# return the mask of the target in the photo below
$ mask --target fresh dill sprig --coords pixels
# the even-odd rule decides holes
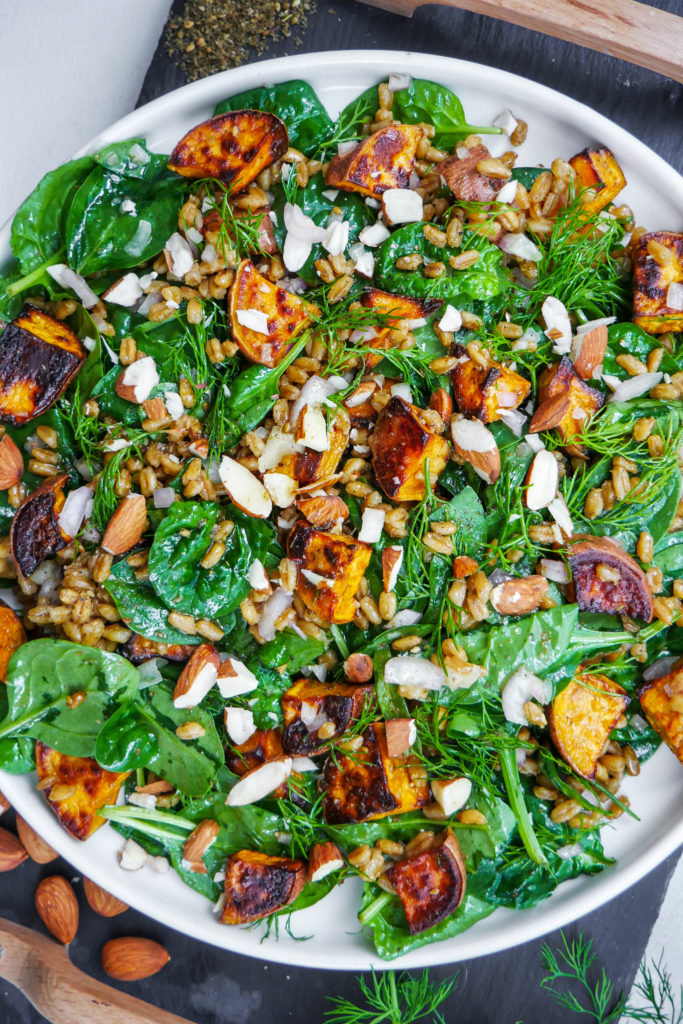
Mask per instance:
[[[449,997],[457,981],[457,975],[436,985],[430,980],[428,968],[416,977],[406,972],[399,974],[389,971],[382,974],[373,971],[368,982],[361,975],[357,980],[365,1005],[359,1005],[341,997],[328,997],[334,1008],[325,1012],[324,1024],[413,1024],[431,1017],[432,1024],[445,1024],[445,1018],[438,1009]]]
[[[115,490],[123,463],[134,455],[140,457],[143,447],[158,436],[160,432],[135,431],[129,430],[126,437],[128,442],[127,446],[113,453],[111,458],[106,462],[97,482],[93,497],[93,508],[91,517],[95,528],[101,532],[105,529],[115,511],[120,499]]]
[[[74,391],[73,398],[60,400],[59,408],[72,430],[77,448],[81,451],[90,472],[94,474],[94,468],[99,459],[99,447],[105,432],[103,425],[96,416],[87,416],[83,410],[84,403],[81,394],[81,382],[77,378]]]
[[[254,253],[266,258],[270,258],[262,247],[261,224],[264,215],[247,210],[236,212],[232,205],[232,194],[230,188],[216,179],[206,179],[199,183],[205,189],[205,206],[207,212],[216,212],[218,216],[218,236],[215,246],[217,252],[227,264],[229,256],[235,253],[239,261]]]
[[[557,1005],[576,1014],[587,1016],[598,1024],[607,1024],[620,1018],[626,1007],[626,1001],[622,993],[615,1001],[614,986],[603,967],[596,981],[590,979],[589,975],[597,958],[592,949],[592,940],[586,940],[582,934],[570,942],[562,932],[562,946],[555,952],[547,943],[542,946],[541,955],[542,963],[548,974],[541,982],[541,988],[548,993]],[[573,983],[581,986],[585,997],[583,1002],[572,992],[559,987],[557,983]]]
[[[670,972],[663,963],[661,956],[658,962],[652,961],[650,965],[643,961],[640,967],[638,977],[634,983],[633,990],[644,1005],[638,1007],[629,1005],[626,1010],[627,1017],[632,1021],[644,1024],[683,1024],[683,985],[677,996],[674,992]]]

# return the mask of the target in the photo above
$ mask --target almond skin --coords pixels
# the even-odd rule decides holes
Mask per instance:
[[[538,575],[532,575],[525,578],[507,580],[495,587],[491,594],[491,603],[496,611],[504,615],[520,615],[536,610],[548,593],[548,582],[545,577]]]
[[[147,517],[146,510],[146,500],[142,495],[134,494],[122,499],[107,526],[102,542],[103,549],[113,555],[123,554],[128,551],[139,542],[144,531]]]
[[[552,429],[560,423],[570,409],[571,399],[569,391],[558,393],[548,399],[537,408],[532,418],[529,428],[529,433],[536,433]]]
[[[183,851],[183,858],[192,865],[192,870],[201,873],[206,873],[206,868],[202,861],[202,857],[217,838],[220,830],[219,824],[211,819],[204,819],[188,837],[184,844]]]
[[[42,839],[28,823],[17,814],[16,819],[17,830],[22,843],[31,859],[37,863],[43,864],[51,862],[58,857],[58,853]]]
[[[103,970],[112,977],[121,981],[130,981],[139,980],[152,976],[162,969],[171,958],[163,946],[152,940],[136,937],[121,937],[107,942],[103,947],[101,957]]]
[[[211,644],[203,644],[196,648],[181,673],[176,684],[173,694],[174,701],[188,692],[199,674],[207,664],[212,664],[217,672],[221,667],[220,655],[215,647]]]
[[[10,871],[13,870],[26,860],[28,855],[26,850],[18,837],[4,828],[0,828],[0,872]]]
[[[350,655],[344,662],[344,673],[348,681],[352,683],[364,683],[372,679],[373,673],[373,663],[371,658],[366,654],[356,652]]]
[[[78,929],[79,917],[79,909],[77,899],[73,889],[67,880],[63,876],[55,875],[42,879],[35,892],[35,903],[38,913],[48,930],[61,942],[67,946],[74,938]]]
[[[337,870],[343,866],[343,858],[338,846],[329,840],[328,842],[316,844],[312,847],[309,854],[308,871],[309,882],[313,883],[333,870]],[[329,865],[335,865],[326,871],[323,870],[321,875],[321,869],[325,869]]]
[[[126,385],[124,382],[126,368],[124,368],[116,380],[114,385],[114,389],[117,395],[123,399],[134,404],[138,404],[135,394],[135,389],[133,385]]]
[[[453,412],[453,401],[451,397],[445,389],[439,388],[430,396],[429,407],[437,412],[444,423],[448,422]]]
[[[24,461],[20,450],[8,434],[4,434],[0,442],[0,491],[7,490],[21,480],[24,472]]]
[[[318,529],[327,530],[334,526],[340,519],[345,521],[348,517],[349,511],[343,499],[337,496],[301,497],[296,500],[297,507],[309,522]]]
[[[99,915],[107,918],[116,916],[124,912],[128,909],[128,905],[112,895],[95,883],[84,877],[84,890],[87,901],[92,910]]]
[[[147,417],[153,420],[162,420],[167,418],[169,414],[162,398],[157,396],[157,397],[145,400],[142,405]]]
[[[584,334],[579,353],[574,363],[574,369],[583,380],[590,380],[594,375],[595,370],[601,365],[605,357],[608,341],[608,335],[607,326],[603,324]]]

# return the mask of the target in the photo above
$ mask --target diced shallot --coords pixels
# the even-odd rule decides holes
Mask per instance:
[[[403,686],[414,686],[432,690],[439,690],[445,685],[446,677],[443,669],[425,658],[406,655],[392,658],[388,660],[385,666],[385,682],[390,685]]]

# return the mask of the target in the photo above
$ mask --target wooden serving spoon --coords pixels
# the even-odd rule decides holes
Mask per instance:
[[[16,986],[37,1010],[52,1024],[149,1024],[194,1024],[192,1022],[119,991],[92,978],[72,964],[64,947],[32,930],[0,918],[0,976]]]
[[[556,37],[647,68],[683,83],[683,18],[634,0],[364,0],[367,4],[410,17],[417,8],[429,3],[437,3],[482,14]]]

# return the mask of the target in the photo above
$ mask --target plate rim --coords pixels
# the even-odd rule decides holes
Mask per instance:
[[[643,157],[663,182],[675,190],[683,188],[683,177],[662,157],[620,125],[585,104],[546,85],[508,71],[462,59],[408,50],[326,50],[275,58],[227,70],[186,85],[154,99],[107,126],[76,152],[75,156],[86,154],[113,140],[136,134],[136,124],[170,109],[190,108],[196,99],[208,105],[219,96],[270,81],[282,81],[324,68],[371,70],[381,75],[387,65],[402,66],[429,61],[431,79],[438,80],[443,72],[450,81],[461,76],[467,88],[475,88],[480,81],[489,92],[494,83],[504,97],[506,84],[510,86],[516,100],[527,98],[560,119],[565,118],[577,129],[606,143],[611,148],[628,147],[631,161]],[[488,941],[473,928],[451,939],[428,945],[394,961],[382,961],[369,945],[350,956],[327,950],[325,956],[316,951],[302,963],[299,943],[273,942],[256,947],[240,948],[240,929],[225,928],[225,941],[220,941],[221,931],[202,934],[201,925],[180,927],[172,909],[150,910],[140,898],[130,904],[158,923],[209,944],[264,961],[320,969],[361,971],[370,967],[381,970],[457,962],[502,951],[540,937],[595,910],[636,884],[683,844],[683,818],[628,865],[605,868],[583,892],[555,904],[547,899],[540,914],[524,916],[519,910],[517,923],[503,931],[502,941]],[[109,865],[88,864],[87,847],[71,837],[61,826],[48,807],[36,800],[18,811],[37,832],[48,835],[50,844],[72,865],[128,903],[131,893],[125,891],[127,872],[112,871]],[[26,777],[0,771],[0,787],[14,807],[17,794],[22,805],[22,782]],[[12,215],[0,231],[0,260],[4,261]],[[450,948],[466,935],[469,940],[467,949]],[[156,894],[149,901],[163,903]]]

